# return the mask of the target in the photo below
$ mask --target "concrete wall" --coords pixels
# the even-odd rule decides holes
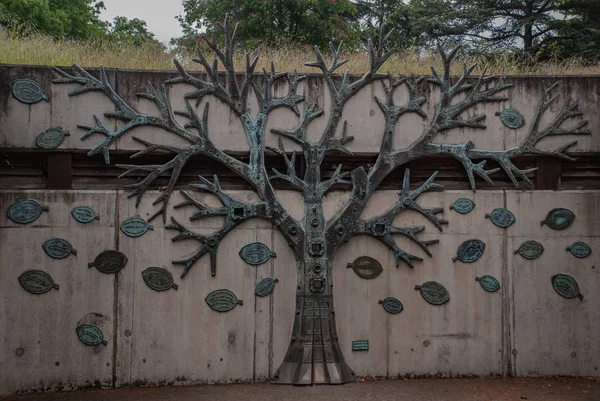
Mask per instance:
[[[216,278],[210,276],[208,257],[200,259],[183,281],[179,277],[181,268],[170,263],[194,251],[195,241],[171,243],[172,234],[156,219],[153,230],[138,238],[125,237],[119,230],[120,223],[129,216],[149,217],[157,208],[151,204],[157,193],[146,193],[139,208],[121,191],[22,191],[0,188],[0,394],[45,389],[267,380],[274,375],[288,347],[295,309],[296,262],[282,235],[268,222],[251,220],[229,234],[219,246]],[[345,357],[358,376],[555,375],[597,376],[600,363],[599,267],[600,259],[600,192],[449,191],[422,195],[420,205],[441,207],[450,223],[441,234],[417,213],[405,212],[395,221],[398,226],[425,224],[424,239],[439,239],[431,258],[406,238],[397,238],[402,249],[425,258],[412,269],[394,266],[393,254],[377,240],[366,237],[354,238],[340,248],[334,260],[335,305],[338,330]],[[79,125],[91,125],[96,114],[109,129],[119,124],[103,116],[113,105],[97,92],[73,98],[66,94],[75,86],[50,84],[56,73],[45,67],[0,66],[0,151],[30,151],[39,132],[56,125],[72,133],[56,151],[87,152],[102,140],[98,135],[81,142]],[[506,80],[516,85],[507,92],[510,101],[478,106],[469,116],[486,113],[488,130],[454,130],[435,140],[454,144],[471,138],[478,148],[495,150],[513,147],[524,138],[535,115],[544,86],[560,80],[556,101],[542,119],[542,126],[554,119],[569,98],[577,100],[593,135],[577,138],[576,153],[600,152],[600,118],[597,112],[600,77],[511,77]],[[379,149],[385,119],[372,97],[385,95],[379,82],[360,91],[346,106],[342,118],[348,121],[348,133],[356,138],[346,146],[355,153],[376,154]],[[208,132],[215,145],[232,153],[249,150],[239,120],[220,103],[209,97],[211,104]],[[156,114],[151,102],[135,97],[149,79],[157,87],[174,73],[170,72],[109,71],[109,78],[122,97],[141,112]],[[309,138],[317,139],[328,118],[329,95],[320,76],[310,76],[297,90],[308,99],[299,110],[312,103],[325,108],[324,117],[313,120],[308,131]],[[27,227],[15,224],[6,217],[7,208],[22,197],[35,198],[51,209]],[[19,102],[8,92],[8,82],[23,77],[36,79],[51,99],[30,106]],[[16,279],[26,269],[41,269],[49,272],[61,288],[39,296],[26,293]],[[180,290],[156,293],[145,285],[140,273],[149,266],[161,266],[171,271]],[[105,275],[86,265],[106,249],[119,249],[130,261],[118,275]],[[244,304],[225,314],[215,313],[203,301],[208,293],[219,288],[231,289]],[[237,255],[241,247],[256,240],[267,244],[278,256],[257,267],[250,267]],[[558,272],[574,276],[585,297],[583,301],[562,299],[551,287],[550,277]],[[395,148],[405,147],[419,135],[426,121],[408,114],[396,125]],[[567,207],[577,214],[576,222],[566,231],[553,231],[539,223],[553,207]],[[413,288],[431,279],[447,287],[452,300],[444,306],[431,306]],[[472,264],[450,262],[463,240],[479,238],[487,244],[483,258]],[[345,266],[363,254],[376,258],[385,268],[375,280],[362,280]],[[210,232],[221,226],[219,218],[189,223],[190,208],[172,209],[182,198],[175,193],[168,213],[198,232]],[[52,236],[68,239],[79,253],[57,261],[45,255],[40,244]],[[85,321],[100,326],[109,344],[89,348],[78,340],[74,328]],[[269,118],[266,144],[276,146],[277,138],[269,128],[290,129],[299,119],[288,110],[276,110]],[[362,218],[374,217],[398,199],[395,191],[379,191],[371,198]],[[517,108],[526,118],[526,126],[518,130],[504,128],[495,113],[506,107]],[[495,207],[506,207],[514,213],[518,222],[504,231],[483,217]],[[524,240],[535,239],[546,247],[542,257],[530,262],[512,253]],[[280,201],[296,219],[301,219],[305,208],[297,192],[279,191]],[[159,130],[144,128],[134,134],[149,141],[177,146],[185,143]],[[348,192],[331,192],[324,201],[325,218],[331,217],[348,200]],[[72,207],[90,205],[101,218],[85,226],[70,217]],[[255,298],[255,285],[266,276],[280,279],[271,297]],[[502,287],[498,293],[486,293],[474,279],[483,274],[495,275]],[[577,259],[564,249],[576,241],[588,242],[594,252],[586,259]],[[387,314],[377,302],[389,295],[398,298],[406,309],[398,315]],[[448,208],[459,197],[473,198],[477,207],[465,217]],[[182,97],[191,89],[181,85],[168,88],[174,110],[183,109]],[[127,134],[110,149],[129,152],[142,148]],[[439,93],[424,87],[427,102],[423,107],[430,117],[434,114]],[[539,147],[552,150],[574,138],[545,138]],[[369,352],[351,352],[352,340],[370,340]],[[197,200],[218,205],[212,196],[197,193]],[[409,97],[404,88],[396,93],[397,105]],[[254,193],[234,191],[233,195],[251,200]],[[283,84],[275,90],[282,95],[288,90]],[[285,140],[286,150],[294,149],[294,144]]]
[[[296,268],[294,258],[282,236],[268,223],[258,220],[249,221],[226,237],[219,250],[216,278],[210,276],[208,257],[203,257],[183,280],[179,278],[180,268],[170,262],[192,252],[196,243],[171,243],[174,234],[157,221],[153,230],[138,238],[125,237],[118,229],[120,222],[137,213],[146,218],[152,210],[150,193],[137,210],[123,192],[28,191],[22,192],[1,191],[0,226],[0,340],[0,393],[93,386],[181,384],[265,380],[272,376],[282,360],[289,341],[295,305]],[[448,191],[423,195],[423,206],[441,206],[450,223],[442,234],[420,216],[406,211],[398,217],[398,225],[425,224],[424,239],[439,239],[430,258],[411,242],[398,239],[403,249],[425,258],[413,268],[395,267],[392,252],[369,237],[354,238],[340,249],[334,259],[335,307],[340,340],[345,357],[358,376],[389,377],[435,375],[568,375],[597,376],[600,363],[600,320],[598,316],[600,277],[600,242],[596,223],[600,218],[600,192],[477,192]],[[21,197],[35,198],[51,209],[29,226],[20,226],[7,219],[4,210]],[[45,269],[61,287],[43,295],[31,295],[20,288],[17,278],[25,269]],[[106,275],[86,266],[104,249],[119,249],[130,261],[118,275]],[[172,272],[180,290],[157,293],[146,286],[140,274],[148,266],[161,266]],[[209,292],[219,288],[230,288],[245,304],[221,315],[211,310],[203,300]],[[242,245],[260,240],[278,255],[258,268],[245,264],[238,254]],[[79,342],[74,329],[84,317],[102,328],[109,345],[90,348]],[[539,224],[551,208],[567,206],[578,215],[573,225],[565,231],[553,231]],[[439,282],[449,290],[451,301],[443,306],[428,305],[413,287],[431,279]],[[477,237],[487,243],[483,257],[473,264],[451,263],[461,241]],[[577,279],[585,300],[562,298],[553,291],[549,278],[556,273],[567,273]],[[380,260],[385,271],[374,280],[361,279],[345,266],[363,254]],[[40,244],[51,236],[67,238],[79,253],[59,261],[46,256]],[[506,207],[514,213],[518,222],[504,231],[483,217],[495,207]],[[526,239],[535,239],[546,247],[541,257],[531,262],[512,253]],[[363,217],[373,216],[396,199],[395,191],[381,191],[373,196]],[[76,205],[90,205],[100,214],[100,220],[84,226],[73,219],[69,211]],[[255,285],[266,276],[280,279],[271,297],[254,297]],[[493,274],[501,283],[501,291],[487,294],[474,279],[482,274]],[[398,315],[388,315],[377,301],[388,296],[398,297],[406,309]],[[587,259],[576,259],[565,248],[577,240],[587,242],[594,252]],[[470,197],[477,205],[466,217],[448,209],[458,197]],[[347,195],[336,191],[325,200],[326,214],[332,214]],[[280,192],[281,200],[298,214],[303,209],[291,192]],[[351,341],[369,339],[369,352],[352,352]],[[204,224],[189,223],[200,232],[219,227],[217,218]],[[169,212],[177,219],[186,222],[192,211],[185,208]],[[198,192],[197,198],[211,204],[217,200]],[[238,192],[236,196],[249,199],[252,193]],[[17,347],[26,350],[21,357],[15,353]]]
[[[115,108],[103,95],[94,92],[70,98],[68,92],[78,86],[73,84],[51,84],[57,74],[47,67],[0,66],[0,148],[29,148],[34,146],[36,135],[51,126],[59,126],[71,133],[60,146],[60,150],[89,150],[100,142],[101,136],[93,136],[81,142],[80,137],[85,131],[78,129],[77,125],[94,125],[93,115],[97,115],[106,127],[115,127],[115,121],[104,117],[103,113]],[[505,80],[515,86],[506,91],[507,101],[480,105],[465,114],[463,118],[486,114],[487,130],[473,129],[452,130],[436,139],[440,143],[459,143],[470,139],[481,149],[499,150],[516,146],[522,141],[537,111],[544,89],[557,81],[561,84],[552,92],[557,98],[542,119],[544,124],[552,121],[569,99],[579,102],[580,107],[593,135],[576,138],[579,143],[570,150],[577,152],[600,152],[600,118],[597,112],[597,102],[600,95],[600,77],[509,77]],[[350,150],[357,153],[375,153],[379,151],[385,120],[373,97],[385,98],[382,86],[376,82],[357,93],[345,106],[342,117],[348,124],[348,134],[356,138],[345,146]],[[208,96],[197,108],[200,115],[205,102],[210,102],[209,135],[217,147],[228,151],[248,152],[248,145],[239,120],[226,106]],[[146,99],[136,97],[135,93],[146,90],[146,82],[151,81],[157,89],[166,80],[173,77],[174,73],[162,72],[110,70],[108,76],[118,92],[128,103],[141,112],[157,115],[155,105]],[[300,83],[297,93],[306,96],[306,101],[298,106],[300,111],[312,103],[324,109],[323,116],[314,120],[308,128],[308,138],[317,140],[326,124],[329,114],[329,93],[321,76],[312,75]],[[31,105],[22,104],[9,93],[8,85],[12,80],[25,77],[36,79],[52,100]],[[404,148],[418,137],[427,121],[414,114],[407,114],[397,123],[394,140],[396,148]],[[277,147],[278,136],[270,132],[270,128],[289,129],[297,124],[298,118],[288,109],[278,109],[270,114],[266,132],[267,145]],[[154,127],[135,131],[136,136],[154,143],[185,145],[184,141]],[[507,107],[515,108],[525,116],[526,126],[516,130],[504,127],[495,113]],[[174,110],[184,110],[183,95],[195,91],[194,87],[183,85],[169,86],[168,93]],[[430,118],[435,114],[439,93],[430,86],[425,86],[422,93],[428,100],[422,107]],[[110,148],[124,151],[139,150],[143,147],[128,134]],[[545,138],[540,145],[540,149],[553,149],[566,142],[564,138]],[[395,102],[399,105],[406,103],[409,94],[403,86],[396,91]],[[276,88],[276,96],[284,96],[288,91],[285,83]],[[297,148],[296,144],[284,137],[285,148],[291,150]],[[258,107],[253,99],[251,108],[255,114]]]

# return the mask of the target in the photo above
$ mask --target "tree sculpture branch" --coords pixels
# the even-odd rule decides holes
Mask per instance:
[[[401,260],[411,267],[414,267],[412,261],[415,260],[422,260],[421,258],[403,251],[394,240],[393,235],[398,234],[403,235],[419,245],[429,256],[432,256],[428,246],[440,241],[437,240],[422,241],[418,239],[417,234],[424,230],[424,226],[404,227],[399,227],[393,226],[393,219],[402,212],[409,209],[416,211],[428,219],[442,232],[442,225],[448,224],[448,221],[437,217],[436,215],[442,212],[443,208],[425,208],[419,205],[416,201],[421,194],[428,191],[442,191],[444,187],[433,182],[438,172],[436,172],[422,185],[414,190],[410,191],[410,170],[406,168],[405,172],[402,190],[399,194],[399,200],[384,213],[380,215],[367,220],[357,219],[351,231],[350,235],[368,235],[381,241],[393,251],[396,259],[396,267]]]

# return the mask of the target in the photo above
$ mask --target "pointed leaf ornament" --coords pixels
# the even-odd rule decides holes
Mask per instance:
[[[43,271],[39,270],[28,270],[23,273],[19,276],[18,280],[22,287],[28,292],[34,294],[41,294],[45,293],[49,291],[53,288],[57,290],[59,289],[59,285],[55,284],[53,280],[49,274]]]
[[[575,279],[568,275],[562,274],[558,274],[551,277],[551,281],[554,289],[560,296],[570,299],[576,297],[583,301],[583,296],[580,292],[578,284]]]
[[[255,289],[255,295],[259,296],[260,297],[264,297],[270,295],[273,291],[275,287],[275,284],[280,281],[279,280],[270,278],[265,278],[258,283]]]
[[[168,290],[172,288],[177,291],[178,287],[174,282],[173,277],[169,271],[163,268],[157,267],[149,267],[142,272],[143,279],[147,286],[154,290],[159,292]]]
[[[214,310],[218,312],[227,312],[232,310],[237,305],[243,305],[243,301],[237,299],[234,293],[226,289],[220,289],[212,292],[208,294],[205,300],[208,305]]]
[[[384,270],[380,263],[376,260],[370,257],[366,256],[361,256],[352,263],[347,263],[347,268],[352,268],[355,273],[360,277],[364,279],[372,279],[378,276]]]
[[[450,298],[447,290],[442,285],[434,281],[430,281],[420,285],[415,286],[415,290],[419,290],[423,298],[429,303],[433,305],[442,305],[448,302]]]

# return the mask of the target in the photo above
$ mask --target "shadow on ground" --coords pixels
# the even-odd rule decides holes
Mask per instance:
[[[522,400],[541,401],[600,401],[600,378],[474,378],[472,379],[432,379],[364,381],[340,386],[324,386],[298,387],[267,384],[241,384],[151,388],[137,388],[67,392],[0,397],[4,401],[137,401],[280,401],[284,400],[305,401],[330,401],[334,400],[361,401],[391,400],[396,401],[517,401]]]

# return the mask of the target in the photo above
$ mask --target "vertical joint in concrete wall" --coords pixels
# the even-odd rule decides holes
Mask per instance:
[[[118,321],[119,299],[119,273],[114,274],[114,296],[113,319],[113,346],[112,369],[112,387],[115,388],[117,383],[117,369],[118,347]],[[119,250],[119,191],[115,191],[115,219],[114,223],[115,233],[115,250]]]

